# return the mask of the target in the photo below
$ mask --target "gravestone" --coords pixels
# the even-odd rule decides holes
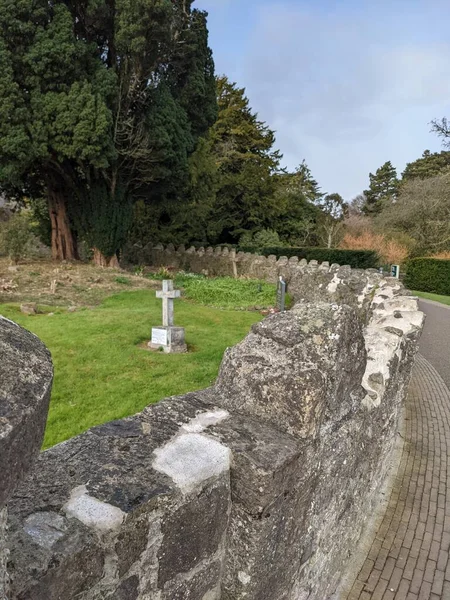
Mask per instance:
[[[174,290],[172,280],[164,280],[162,283],[162,290],[156,292],[156,297],[162,299],[162,311],[163,315],[161,327],[153,327],[151,340],[148,345],[151,349],[163,349],[165,353],[183,353],[187,351],[187,346],[185,342],[185,329],[181,327],[174,327],[174,299],[180,297],[181,294],[179,290]]]
[[[278,282],[277,289],[277,307],[280,313],[285,311],[286,286],[288,285],[286,283],[280,275]]]

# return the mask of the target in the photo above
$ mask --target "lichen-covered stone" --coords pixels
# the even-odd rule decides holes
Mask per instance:
[[[365,369],[366,359],[362,327],[354,311],[348,307],[326,304],[297,304],[293,310],[279,315],[274,315],[253,326],[251,334],[240,344],[226,352],[217,381],[217,389],[223,398],[223,406],[230,410],[258,418],[285,432],[302,437],[316,437],[324,420],[328,417],[333,406],[340,406],[337,412],[344,416],[364,397],[360,382]]]
[[[0,507],[3,506],[17,484],[28,470],[41,445],[46,421],[53,376],[52,365],[49,352],[37,337],[10,321],[0,316]]]

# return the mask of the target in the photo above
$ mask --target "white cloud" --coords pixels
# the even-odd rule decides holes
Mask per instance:
[[[238,82],[246,86],[252,105],[277,133],[278,144],[292,167],[305,157],[312,167],[316,177],[328,191],[338,191],[350,198],[367,186],[368,173],[390,159],[402,170],[405,163],[418,157],[425,148],[439,149],[439,141],[428,133],[430,119],[444,115],[450,99],[450,44],[432,44],[426,40],[414,43],[385,31],[383,20],[374,21],[366,15],[353,16],[300,9],[287,4],[274,3],[261,9],[246,55],[240,68],[242,80]],[[411,129],[416,132],[411,140]]]

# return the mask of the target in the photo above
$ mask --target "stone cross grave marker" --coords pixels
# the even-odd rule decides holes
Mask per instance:
[[[162,283],[163,288],[162,291],[156,291],[156,298],[162,299],[163,313],[163,326],[168,327],[174,325],[174,299],[180,297],[181,293],[179,290],[174,290],[173,280],[164,280]]]
[[[179,290],[174,290],[173,280],[164,280],[162,283],[162,290],[156,292],[156,297],[162,300],[162,327],[152,327],[152,338],[149,347],[153,349],[158,349],[162,348],[166,353],[182,353],[187,351],[187,347],[185,341],[185,329],[181,327],[174,327],[174,299],[180,297],[181,293]]]
[[[282,276],[280,276],[278,281],[277,290],[277,307],[280,313],[285,311],[285,309],[286,289],[287,285]]]

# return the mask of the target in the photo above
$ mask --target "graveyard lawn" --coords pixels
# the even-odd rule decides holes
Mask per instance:
[[[0,304],[0,313],[20,324],[40,337],[52,352],[55,369],[55,379],[44,447],[48,447],[65,440],[95,425],[134,414],[149,404],[168,396],[181,394],[209,386],[215,380],[224,351],[244,338],[252,324],[262,319],[262,315],[256,312],[221,310],[198,305],[182,300],[175,300],[175,324],[186,327],[186,339],[189,349],[187,354],[171,355],[145,350],[145,343],[149,340],[151,327],[161,325],[161,301],[156,299],[155,291],[141,290],[120,293],[105,299],[99,307],[81,309],[70,314],[65,309],[52,309],[47,306],[44,314],[26,315],[21,313],[18,305]]]

